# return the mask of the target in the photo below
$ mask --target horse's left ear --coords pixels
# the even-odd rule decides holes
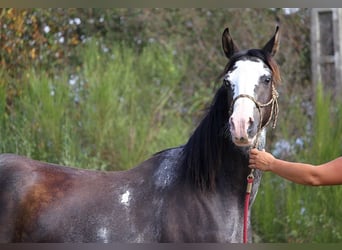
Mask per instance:
[[[279,26],[277,26],[276,29],[274,36],[269,40],[263,48],[262,50],[266,51],[267,52],[272,56],[273,56],[277,53],[279,46]]]
[[[231,37],[230,33],[228,28],[226,28],[223,33],[222,36],[222,47],[225,54],[228,59],[230,59],[233,54],[239,51],[238,47],[236,45]]]

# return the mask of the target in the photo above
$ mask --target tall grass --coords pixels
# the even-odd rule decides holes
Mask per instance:
[[[188,135],[188,119],[182,115],[179,100],[183,99],[180,87],[180,83],[185,71],[185,61],[174,55],[171,49],[151,45],[145,48],[140,54],[136,54],[133,50],[122,44],[115,44],[110,52],[103,52],[95,42],[91,42],[82,51],[84,64],[80,70],[72,75],[65,73],[52,78],[34,68],[26,72],[26,80],[23,84],[22,91],[10,106],[10,111],[6,110],[6,94],[8,84],[4,81],[0,84],[0,111],[2,112],[0,128],[0,146],[1,152],[10,152],[28,156],[37,159],[85,168],[114,170],[131,168],[157,151],[184,143]]]
[[[262,241],[269,242],[342,242],[342,226],[340,222],[340,218],[342,213],[342,190],[341,186],[320,187],[311,187],[295,184],[280,178],[271,173],[265,173],[255,205],[253,213],[253,219],[257,233],[261,235]],[[319,84],[316,90],[315,111],[315,115],[313,121],[313,130],[308,132],[303,149],[297,152],[295,161],[307,162],[314,164],[318,164],[329,161],[341,155],[342,151],[341,143],[342,133],[342,102],[332,98],[331,94],[323,92],[322,86]]]

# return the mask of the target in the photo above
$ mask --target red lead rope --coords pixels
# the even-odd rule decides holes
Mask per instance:
[[[254,169],[252,169],[251,173],[248,175],[247,180],[247,184],[245,200],[244,212],[243,231],[243,243],[247,243],[248,239],[248,214],[249,210],[250,196],[252,189],[254,178],[254,174],[253,176]]]

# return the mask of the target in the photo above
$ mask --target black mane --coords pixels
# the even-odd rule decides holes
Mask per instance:
[[[215,190],[217,178],[217,174],[222,170],[224,165],[229,163],[227,156],[234,154],[236,154],[238,150],[231,140],[229,129],[227,128],[227,124],[229,116],[229,107],[232,100],[227,88],[223,85],[217,92],[213,101],[208,111],[184,147],[182,167],[186,172],[186,176],[188,180],[203,190]],[[231,166],[224,166],[224,168],[228,168]]]

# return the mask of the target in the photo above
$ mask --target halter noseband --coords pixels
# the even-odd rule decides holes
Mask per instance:
[[[272,126],[273,130],[276,126],[276,122],[277,123],[279,109],[278,104],[278,98],[279,94],[272,83],[272,96],[270,100],[266,103],[261,103],[254,99],[256,98],[246,94],[241,94],[234,98],[231,104],[229,112],[230,116],[232,114],[235,102],[240,98],[247,98],[254,102],[257,108],[259,113],[260,121],[258,128],[257,134],[259,134],[264,127],[268,126],[268,125],[273,119],[273,124]],[[263,125],[262,124],[263,119],[261,111],[261,108],[264,108],[268,106],[271,105],[271,113],[269,118],[267,122]]]

